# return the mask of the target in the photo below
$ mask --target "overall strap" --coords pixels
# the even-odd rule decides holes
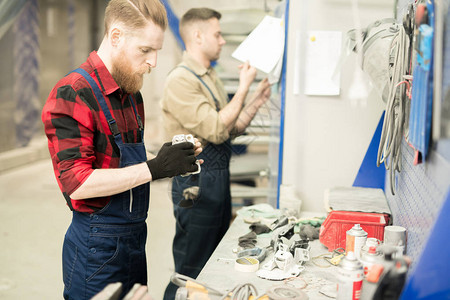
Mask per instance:
[[[120,135],[116,121],[113,118],[107,106],[106,102],[100,89],[98,85],[95,81],[89,74],[88,72],[81,68],[78,68],[73,71],[81,75],[87,80],[93,91],[97,99],[108,122],[109,127],[111,131],[114,136],[119,135]],[[133,106],[134,108],[134,103]]]
[[[142,132],[144,128],[143,129],[143,124],[140,116],[137,111],[137,109],[132,97],[130,96],[132,95],[129,95],[129,99],[131,103],[135,114],[137,119],[137,123],[138,123],[139,129],[141,132],[142,135]]]
[[[184,68],[189,71],[200,80],[200,81],[208,90],[212,96],[214,100],[216,106],[216,110],[219,111],[220,109],[219,103],[218,101],[211,90],[208,86],[202,79],[201,77],[197,75],[194,71],[186,66],[182,65],[181,65],[177,67],[180,67]]]

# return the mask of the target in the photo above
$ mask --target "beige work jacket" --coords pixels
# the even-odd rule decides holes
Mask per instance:
[[[204,148],[209,143],[220,144],[227,140],[230,136],[226,127],[219,116],[213,96],[217,99],[219,109],[221,109],[227,104],[228,98],[223,85],[213,68],[206,68],[192,58],[188,53],[183,52],[183,61],[174,69],[170,73],[166,79],[161,105],[166,136],[166,140],[170,141],[174,135],[181,134],[191,134],[199,140]],[[193,74],[188,70],[179,66],[186,66],[202,79],[212,92]]]

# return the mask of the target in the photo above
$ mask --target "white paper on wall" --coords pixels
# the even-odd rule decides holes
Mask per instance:
[[[339,95],[340,91],[340,72],[335,72],[336,67],[340,57],[342,41],[342,33],[338,31],[309,31],[307,35],[305,67],[305,95],[323,95],[328,96]]]

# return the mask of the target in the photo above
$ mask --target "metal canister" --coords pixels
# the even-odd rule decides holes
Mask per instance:
[[[337,297],[335,298],[338,300],[355,300],[360,299],[363,276],[363,268],[362,264],[355,256],[353,252],[348,252],[346,256],[340,261],[337,271],[338,279]]]
[[[371,246],[373,246],[377,248],[381,243],[378,239],[374,238],[367,238],[365,244],[362,248],[362,252],[366,251],[367,252]]]
[[[360,262],[362,263],[364,271],[364,277],[366,277],[370,269],[375,263],[379,263],[383,261],[383,256],[381,252],[377,250],[377,247],[371,245],[367,251],[361,251],[361,255]]]
[[[362,246],[365,244],[367,237],[367,232],[364,231],[360,225],[361,224],[355,224],[351,229],[346,232],[346,253],[353,252],[358,259],[360,258],[360,254]]]

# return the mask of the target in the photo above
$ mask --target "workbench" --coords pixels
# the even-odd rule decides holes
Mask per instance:
[[[263,295],[268,289],[276,285],[280,285],[285,284],[284,281],[274,281],[258,277],[255,272],[241,272],[234,269],[235,260],[237,256],[232,250],[238,247],[238,238],[250,232],[249,225],[244,222],[244,217],[238,215],[231,225],[229,229],[197,278],[197,281],[205,284],[210,287],[220,291],[229,291],[239,284],[250,283],[254,285],[259,295]],[[336,282],[336,271],[337,267],[320,258],[314,260],[319,266],[313,263],[311,260],[302,265],[306,268],[298,275],[301,279],[296,281],[296,287],[303,280],[306,284],[302,291],[306,293],[311,300],[331,299],[318,291],[331,290],[335,292]],[[311,259],[323,254],[330,254],[325,246],[322,245],[318,240],[310,241],[310,255]],[[272,233],[265,233],[257,236],[257,242],[256,246],[262,248],[268,246],[272,238]],[[270,260],[275,254],[270,250],[265,260],[261,262],[260,267]],[[325,214],[302,213],[301,217],[320,217]]]

